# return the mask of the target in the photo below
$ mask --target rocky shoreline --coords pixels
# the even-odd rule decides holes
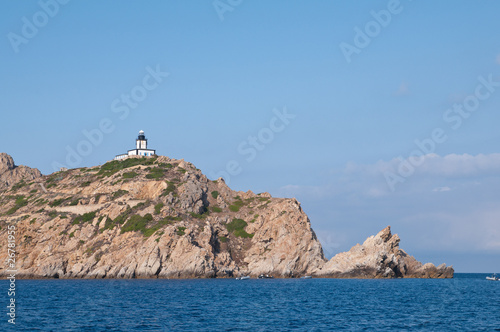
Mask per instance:
[[[0,159],[0,238],[8,239],[8,227],[15,227],[16,259],[17,278],[230,278],[250,275],[254,278],[261,274],[284,278],[307,276],[330,278],[453,278],[453,268],[445,265],[422,264],[398,247],[400,240],[388,227],[345,253],[339,253],[330,260],[326,259],[309,220],[296,199],[273,198],[268,193],[238,192],[231,190],[222,179],[211,181],[190,163],[162,156],[151,158],[131,158],[121,161],[112,161],[100,166],[67,170],[44,176],[37,170],[24,166],[16,166],[9,155],[2,153]],[[0,260],[8,261],[7,240],[0,243]],[[0,266],[0,276],[7,276],[8,265]]]

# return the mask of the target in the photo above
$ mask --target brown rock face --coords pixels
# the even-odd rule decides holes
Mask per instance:
[[[16,166],[12,157],[5,153],[0,153],[0,190],[5,189],[8,187],[21,181],[27,182],[35,179],[41,176],[40,170],[31,168],[24,166]]]
[[[453,275],[453,269],[421,264],[398,248],[399,239],[387,229],[346,253],[340,254],[327,262],[308,218],[295,199],[272,198],[268,193],[234,192],[222,180],[210,181],[190,163],[165,157],[145,158],[136,157],[120,161],[112,161],[100,166],[76,169],[40,176],[37,170],[28,169],[21,179],[36,178],[35,182],[17,184],[0,192],[0,237],[7,239],[8,226],[15,227],[17,278],[171,278],[228,277],[267,274],[277,277],[295,277],[305,275],[332,277],[448,277]],[[3,174],[17,170],[11,157],[1,154],[0,165]],[[0,241],[0,260],[7,261],[7,241]],[[0,277],[8,274],[6,266],[0,266]],[[363,258],[366,262],[358,267],[350,261],[361,262]]]
[[[399,248],[400,237],[391,234],[390,225],[376,235],[368,238],[362,245],[358,244],[352,248],[349,252],[340,253],[335,256],[316,273],[318,276],[346,278],[352,277],[369,278],[390,278],[394,277],[417,278],[452,278],[454,272],[452,266],[448,267],[444,264],[437,267],[429,263],[423,265],[414,258]]]

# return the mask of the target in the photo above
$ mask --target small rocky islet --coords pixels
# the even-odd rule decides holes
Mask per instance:
[[[39,170],[25,166],[16,166],[12,157],[0,152],[0,238],[7,239],[9,227],[15,226],[16,262],[17,278],[222,278],[266,275],[283,278],[308,276],[334,278],[452,278],[454,271],[452,266],[423,264],[399,248],[400,237],[392,233],[389,226],[360,244],[327,260],[307,216],[296,199],[276,198],[267,193],[239,192],[231,190],[221,178],[211,181],[191,163],[162,156],[144,157],[134,156],[108,162],[101,166],[65,170],[42,176]],[[0,259],[6,263],[8,259],[7,241],[0,241]],[[8,276],[8,266],[0,266],[0,276]]]

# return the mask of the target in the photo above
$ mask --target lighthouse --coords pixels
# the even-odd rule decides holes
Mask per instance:
[[[144,131],[140,129],[138,137],[136,140],[136,150],[143,149],[147,149],[147,140],[145,137]]]
[[[118,160],[124,159],[130,156],[143,156],[148,157],[155,156],[156,154],[156,150],[152,149],[148,149],[147,146],[148,141],[143,130],[140,130],[138,136],[136,140],[136,145],[135,149],[128,150],[127,154],[122,154],[118,155],[113,159]]]

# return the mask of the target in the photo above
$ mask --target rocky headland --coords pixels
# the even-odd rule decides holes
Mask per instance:
[[[296,199],[274,198],[267,193],[237,192],[230,189],[222,179],[211,181],[191,163],[162,156],[150,158],[133,157],[120,161],[111,161],[101,166],[67,170],[44,176],[38,170],[23,166],[16,166],[9,155],[0,153],[0,240],[0,258],[4,263],[0,268],[0,276],[8,275],[8,231],[15,226],[16,260],[17,278],[202,278],[271,275],[275,277],[298,277],[306,275],[335,278],[452,278],[454,272],[452,266],[423,264],[399,248],[399,236],[391,234],[390,226],[348,251],[327,260],[307,216]]]

